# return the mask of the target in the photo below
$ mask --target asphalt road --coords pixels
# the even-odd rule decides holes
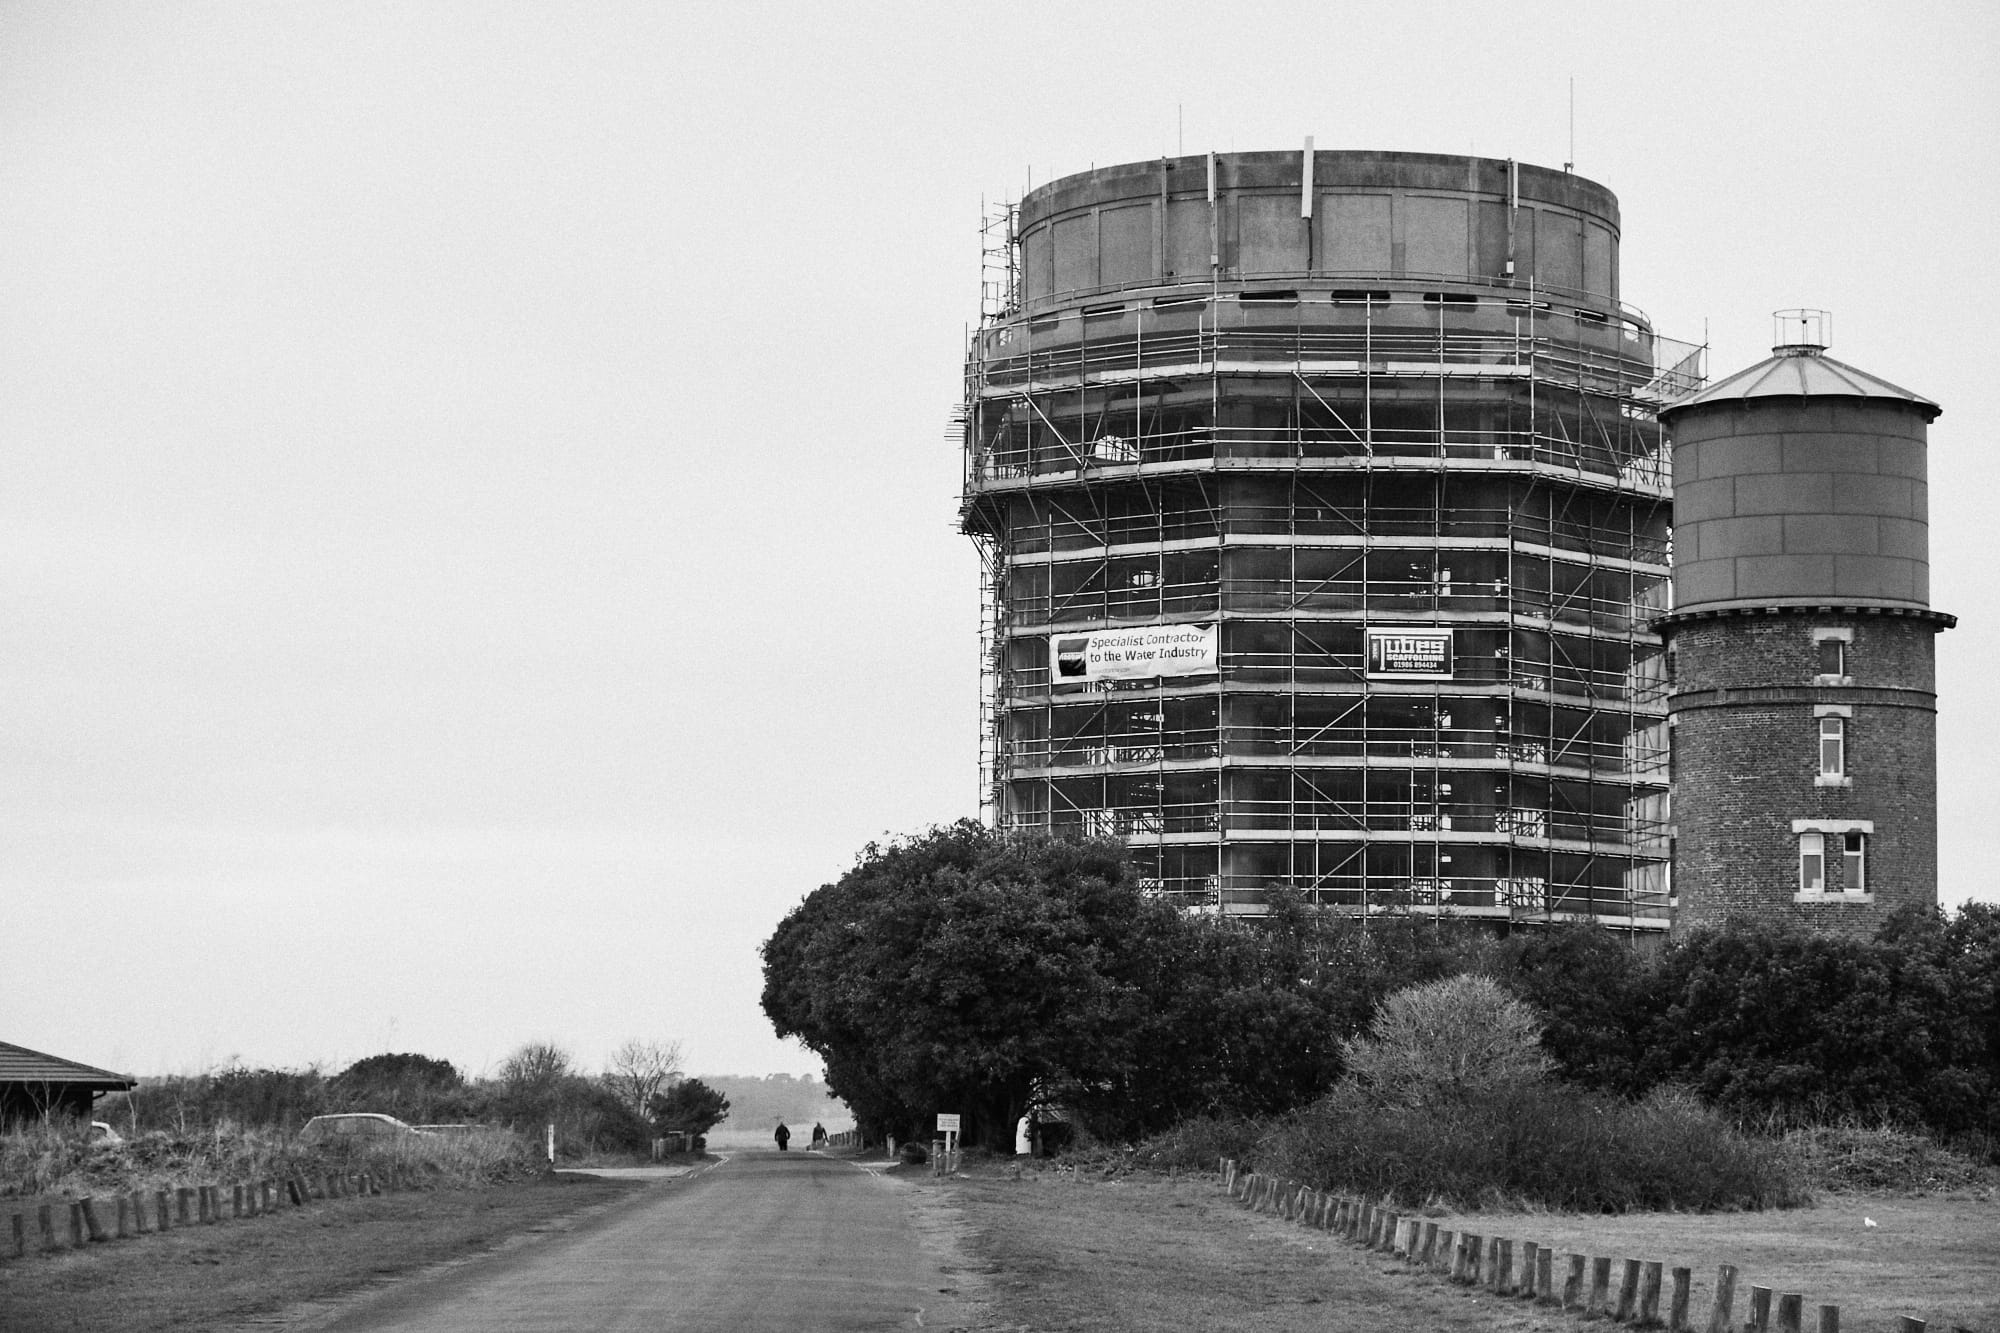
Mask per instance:
[[[311,1328],[350,1333],[422,1330],[431,1333],[564,1333],[573,1330],[700,1330],[704,1333],[844,1333],[849,1330],[964,1327],[968,1319],[946,1228],[926,1192],[842,1160],[801,1152],[743,1152],[697,1174],[657,1185],[561,1236],[402,1281],[312,1323]]]

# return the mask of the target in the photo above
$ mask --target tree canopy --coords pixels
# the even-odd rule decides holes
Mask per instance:
[[[1137,1038],[1161,994],[1161,956],[1171,954],[1182,923],[1173,910],[1142,895],[1123,849],[1114,843],[995,832],[965,820],[889,846],[871,845],[847,874],[814,892],[782,922],[764,946],[764,1007],[780,1035],[797,1036],[826,1060],[828,1083],[864,1123],[903,1133],[927,1131],[938,1111],[961,1113],[968,1141],[1010,1147],[1015,1122],[1039,1093],[1128,1082],[1141,1058]]]
[[[650,1099],[649,1109],[653,1122],[663,1132],[682,1132],[702,1136],[729,1116],[730,1105],[727,1097],[698,1079],[683,1079]]]

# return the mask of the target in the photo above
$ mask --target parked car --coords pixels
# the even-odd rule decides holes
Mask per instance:
[[[339,1113],[314,1117],[301,1128],[297,1139],[300,1144],[381,1142],[422,1136],[424,1132],[392,1116],[378,1113]]]

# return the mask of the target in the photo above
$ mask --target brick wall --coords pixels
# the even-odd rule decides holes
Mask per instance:
[[[1866,936],[1905,902],[1936,903],[1935,624],[1921,618],[1792,610],[1684,621],[1668,629],[1674,659],[1673,715],[1676,932],[1738,915],[1802,921],[1820,929]],[[1867,903],[1829,893],[1829,901],[1799,903],[1799,840],[1794,821],[1873,821],[1866,849]],[[1846,786],[1820,785],[1818,705],[1851,709],[1846,730]],[[1816,684],[1815,628],[1849,631],[1846,668],[1851,684]],[[1842,888],[1839,837],[1828,836],[1826,888]]]

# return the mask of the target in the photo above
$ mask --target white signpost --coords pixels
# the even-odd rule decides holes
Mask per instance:
[[[952,1155],[957,1152],[957,1142],[961,1127],[961,1115],[957,1113],[938,1113],[936,1119],[936,1129],[945,1136],[945,1151],[947,1155],[947,1161],[955,1160]]]

